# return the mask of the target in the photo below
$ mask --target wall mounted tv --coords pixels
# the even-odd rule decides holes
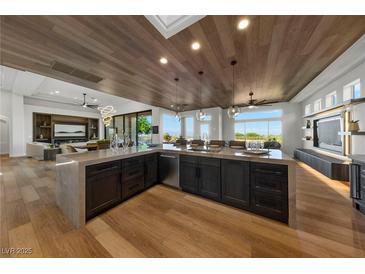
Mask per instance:
[[[78,124],[55,124],[54,127],[54,137],[57,138],[86,138],[86,125]]]
[[[343,131],[342,120],[340,115],[319,119],[314,121],[314,146],[327,150],[339,153],[343,152],[343,140],[342,134],[339,134]]]

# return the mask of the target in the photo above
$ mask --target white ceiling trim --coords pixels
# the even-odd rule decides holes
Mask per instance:
[[[301,102],[322,89],[328,85],[332,82],[344,75],[364,62],[365,62],[365,35],[364,35],[358,40],[332,63],[315,78],[294,97],[289,101],[297,103]]]
[[[205,17],[205,15],[144,15],[150,23],[163,35],[165,39],[169,38],[188,27]]]

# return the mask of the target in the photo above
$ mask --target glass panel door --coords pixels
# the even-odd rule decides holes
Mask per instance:
[[[137,135],[138,145],[149,144],[153,143],[152,142],[152,113],[153,112],[150,111],[146,112],[138,113],[137,126],[138,130],[137,131]]]
[[[137,114],[135,113],[131,113],[133,114],[129,114],[125,115],[124,126],[125,133],[128,134],[128,135],[130,139],[133,143],[133,145],[136,145],[137,143],[137,124],[136,126],[137,118]]]
[[[114,126],[115,130],[118,135],[118,137],[122,137],[124,132],[124,121],[123,123],[124,117],[122,115],[120,116],[115,116],[114,119]]]

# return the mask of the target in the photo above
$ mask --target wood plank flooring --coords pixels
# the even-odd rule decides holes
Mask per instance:
[[[0,257],[183,257],[365,257],[365,217],[351,207],[349,196],[349,188],[346,183],[330,180],[304,164],[297,163],[297,228],[293,229],[283,224],[160,185],[154,187],[92,220],[83,229],[75,230],[56,205],[54,193],[55,181],[54,162],[41,161],[25,158],[12,158],[2,157],[0,168],[2,174],[0,178],[0,248],[32,248],[32,254],[11,254],[1,253]]]

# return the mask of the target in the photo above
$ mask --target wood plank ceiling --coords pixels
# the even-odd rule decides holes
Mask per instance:
[[[365,16],[248,16],[250,23],[249,27],[241,32],[236,29],[237,22],[244,16],[208,16],[167,40],[150,24],[144,16],[2,16],[0,28],[1,36],[1,64],[16,68],[30,71],[148,104],[168,108],[175,102],[175,77],[179,77],[179,102],[188,104],[187,110],[200,108],[199,93],[200,88],[198,71],[203,69],[202,107],[227,107],[231,104],[232,74],[230,61],[235,58],[238,62],[236,69],[236,104],[247,102],[250,89],[254,91],[256,98],[271,101],[287,101],[293,97],[335,59],[365,33]],[[96,83],[50,69],[55,60],[104,79]],[[202,48],[198,51],[193,51],[190,46],[193,41],[199,41]],[[162,65],[158,60],[163,56],[168,59],[168,64]]]

